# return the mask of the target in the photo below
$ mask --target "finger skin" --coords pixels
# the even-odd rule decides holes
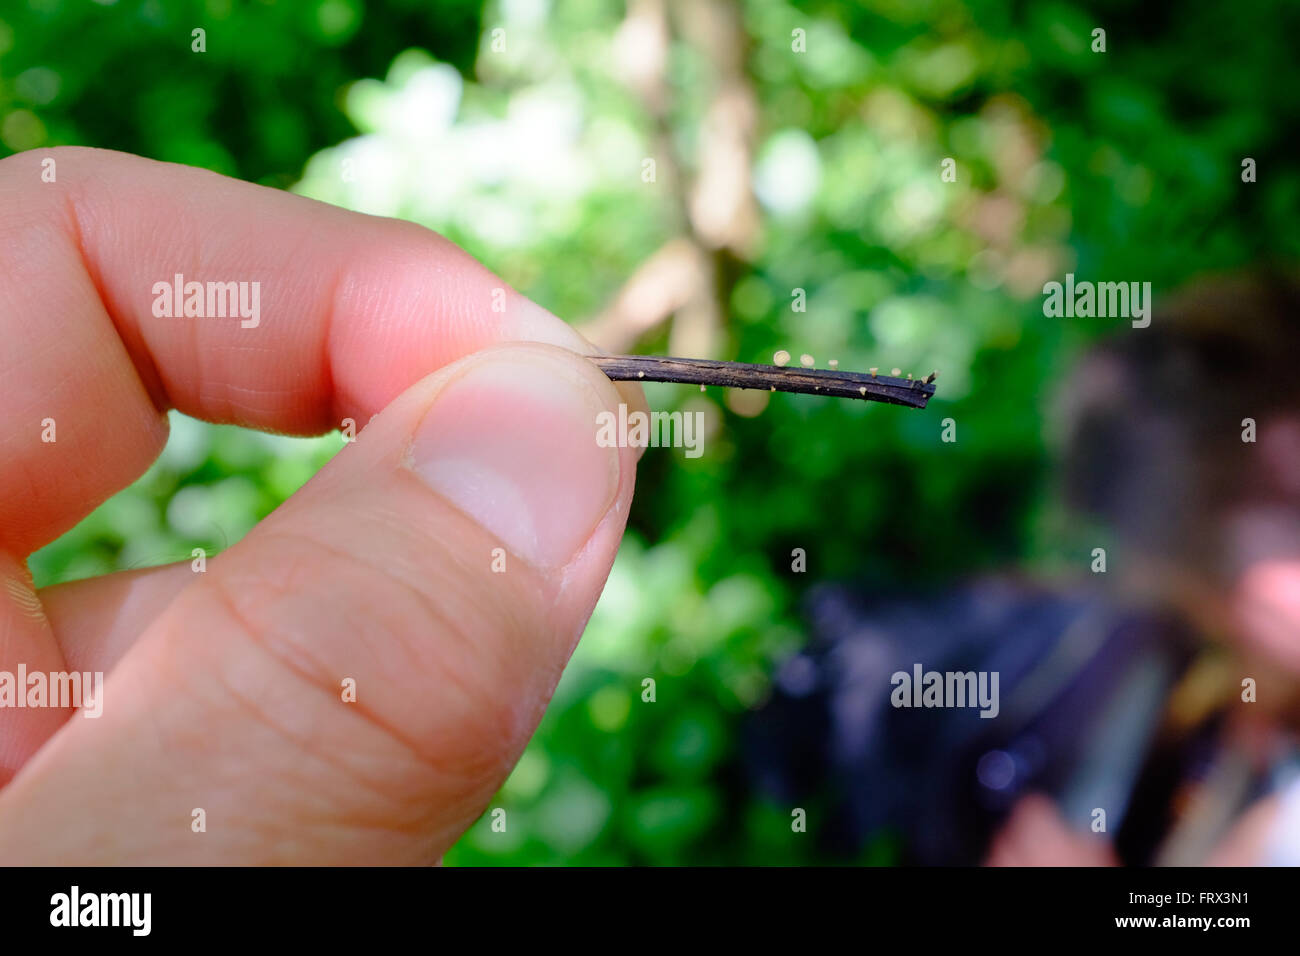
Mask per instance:
[[[506,573],[493,572],[491,555],[503,542],[412,475],[410,445],[424,415],[466,369],[507,352],[582,380],[603,407],[616,407],[622,396],[591,364],[564,350],[536,344],[484,350],[431,376],[398,399],[294,497],[173,599],[109,677],[101,719],[69,721],[0,795],[0,841],[12,863],[433,863],[485,807],[526,745],[594,605],[617,549],[633,488],[636,452],[618,448],[614,499],[569,563],[537,568],[508,549]],[[543,416],[518,427],[566,429],[594,443],[594,418],[552,422]],[[355,679],[357,703],[341,700],[342,679]],[[192,832],[192,813],[203,808],[207,832]],[[501,422],[528,411],[503,406]],[[94,812],[85,812],[87,792],[94,792]]]
[[[0,420],[0,551],[15,569],[5,580],[21,581],[25,556],[58,536],[148,468],[167,440],[166,409],[174,407],[197,417],[294,434],[319,433],[353,419],[359,428],[406,387],[454,359],[499,341],[543,341],[586,353],[592,347],[562,322],[518,294],[453,244],[413,224],[362,215],[198,170],[102,150],[59,147],[0,160],[0,342],[0,393],[8,413]],[[30,581],[12,589],[23,600],[0,601],[0,670],[63,670],[66,656],[113,664],[132,640],[124,621],[109,616],[98,629],[86,613],[74,614],[78,594],[103,606],[142,608],[163,603],[184,581],[177,576],[169,589],[114,593],[126,580],[61,592],[62,618],[79,622],[64,655],[58,628],[21,610],[30,597]],[[258,283],[261,316],[254,328],[235,317],[161,317],[155,314],[155,285],[180,274],[188,281]],[[0,710],[0,784],[4,783],[68,715],[64,710]],[[56,162],[57,180],[46,183],[41,175],[47,158]],[[634,406],[644,401],[632,390],[621,390]]]
[[[51,613],[30,613],[33,592],[21,559],[65,530],[147,468],[166,441],[166,410],[173,407],[201,418],[296,434],[323,432],[352,417],[359,428],[428,372],[498,341],[539,341],[586,353],[592,347],[556,318],[523,298],[454,245],[412,224],[364,216],[200,171],[99,150],[60,148],[0,160],[0,337],[9,345],[0,359],[0,393],[14,414],[0,418],[0,553],[12,575],[11,602],[0,601],[0,668],[111,670],[130,657],[136,638],[192,583],[173,571],[81,583],[50,592]],[[188,281],[249,282],[260,285],[260,320],[252,328],[235,319],[155,316],[155,286],[178,273]],[[68,716],[65,710],[0,711],[0,785],[29,759]],[[581,605],[594,603],[601,574],[573,587]],[[645,407],[639,388],[623,385],[617,391],[630,406]],[[46,157],[57,161],[58,181],[44,184],[39,174]],[[131,672],[152,673],[143,663]]]
[[[0,552],[0,667],[14,683],[15,693],[26,695],[27,688],[17,686],[17,675],[21,672],[17,666],[6,666],[4,662],[21,662],[29,673],[56,673],[66,670],[65,660],[50,623],[32,585],[32,579],[25,564]],[[70,713],[68,708],[47,707],[0,710],[0,787],[10,779],[44,740],[54,733]]]
[[[576,332],[517,293],[457,247],[418,225],[363,215],[200,170],[101,150],[61,148],[18,154],[0,162],[0,247],[0,338],[7,346],[0,361],[0,393],[13,413],[0,418],[0,548],[22,557],[51,540],[147,468],[165,443],[167,407],[207,420],[294,434],[317,434],[353,418],[360,425],[416,380],[464,354],[503,341],[543,341],[586,353],[592,349]],[[248,329],[239,318],[157,317],[155,284],[178,274],[198,282],[259,282],[260,322]],[[57,161],[57,183],[41,182],[41,159]],[[43,443],[41,421],[54,420],[57,440]]]
[[[72,670],[110,672],[152,622],[188,584],[193,583],[196,572],[190,560],[149,568],[134,569],[42,588],[37,593],[68,668]],[[205,559],[207,568],[220,559],[220,554]]]

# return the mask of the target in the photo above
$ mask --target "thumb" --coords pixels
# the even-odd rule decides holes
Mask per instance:
[[[561,348],[537,344],[494,347],[470,356],[417,383],[383,411],[306,486],[184,589],[107,678],[99,720],[71,719],[0,795],[0,841],[10,862],[418,863],[435,861],[484,810],[533,732],[606,580],[624,526],[633,485],[636,452],[597,444],[596,415],[616,409],[623,395],[590,362]]]

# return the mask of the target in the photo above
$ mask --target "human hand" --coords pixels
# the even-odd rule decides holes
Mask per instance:
[[[993,839],[986,856],[985,865],[998,867],[1053,866],[1116,866],[1118,860],[1108,840],[1101,836],[1076,832],[1062,816],[1054,801],[1044,795],[1032,793],[1021,798],[1013,808],[1008,818]]]
[[[0,673],[105,672],[101,717],[88,720],[68,709],[0,707],[0,860],[6,863],[430,863],[482,813],[534,730],[599,595],[621,537],[633,489],[637,450],[598,447],[595,415],[642,402],[639,389],[613,385],[579,354],[593,348],[561,321],[520,296],[454,245],[412,224],[369,217],[205,172],[100,150],[56,149],[17,155],[0,162],[0,397]],[[199,575],[186,563],[33,590],[25,559],[145,471],[166,442],[168,408],[208,420],[299,435],[370,422],[313,480]],[[234,317],[158,317],[154,285],[188,281],[260,283],[257,324]],[[56,182],[41,181],[45,158],[55,159]],[[54,442],[41,440],[47,418],[55,423]],[[344,701],[347,679],[355,681],[355,702]],[[192,827],[201,807],[206,832]]]

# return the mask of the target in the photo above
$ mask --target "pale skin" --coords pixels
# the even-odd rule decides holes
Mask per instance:
[[[581,356],[594,348],[449,242],[410,223],[373,218],[201,171],[105,151],[65,148],[16,155],[0,163],[0,396],[0,671],[104,671],[103,716],[89,720],[69,710],[0,708],[0,860],[7,864],[194,863],[433,863],[487,807],[534,730],[603,586],[625,525],[638,451],[596,447],[593,417],[624,402],[643,408],[638,388],[613,385]],[[202,419],[291,434],[320,434],[355,419],[358,438],[262,524],[196,574],[188,562],[34,590],[24,561],[146,470],[165,445],[171,408]],[[151,288],[176,273],[201,280],[261,282],[261,324],[244,329],[237,318],[155,318]],[[57,441],[41,441],[44,419],[57,422]],[[46,158],[56,160],[56,182],[40,178]],[[356,703],[344,701],[344,679],[355,681]],[[192,826],[201,807],[207,832]],[[507,571],[491,570],[503,551]]]
[[[1107,836],[1090,832],[1085,828],[1073,827],[1064,820],[1056,804],[1049,798],[1040,794],[1029,794],[1018,802],[991,843],[985,859],[985,865],[1018,867],[1031,866],[1117,866],[1119,861]],[[1217,845],[1203,864],[1211,866],[1258,866],[1264,859],[1271,830],[1275,823],[1278,810],[1277,798],[1265,798],[1251,806]]]

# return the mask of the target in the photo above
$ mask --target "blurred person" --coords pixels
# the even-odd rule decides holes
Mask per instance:
[[[1061,436],[1062,498],[1073,510],[1110,528],[1107,573],[1071,588],[1010,574],[980,579],[942,594],[899,597],[830,584],[814,590],[809,601],[812,635],[806,650],[780,668],[773,700],[748,727],[749,757],[761,787],[782,800],[829,792],[834,809],[826,840],[849,857],[875,834],[897,834],[904,862],[965,864],[1300,863],[1300,807],[1297,688],[1300,684],[1300,406],[1292,363],[1300,353],[1296,284],[1287,279],[1242,277],[1204,282],[1160,310],[1150,328],[1127,332],[1089,351],[1063,389],[1054,434]],[[919,662],[928,670],[999,673],[1002,702],[996,719],[986,720],[970,709],[901,709],[891,704],[891,677]]]
[[[1155,817],[1170,832],[1154,851],[1155,863],[1300,863],[1300,610],[1300,395],[1294,362],[1300,357],[1300,287],[1288,277],[1239,275],[1198,281],[1171,302],[1161,327],[1115,339],[1088,354],[1063,394],[1065,498],[1071,505],[1113,527],[1121,540],[1123,569],[1109,581],[1124,601],[1172,608],[1206,640],[1172,696],[1140,791],[1149,804],[1161,780],[1172,795],[1167,812],[1140,803],[1135,812]]]

